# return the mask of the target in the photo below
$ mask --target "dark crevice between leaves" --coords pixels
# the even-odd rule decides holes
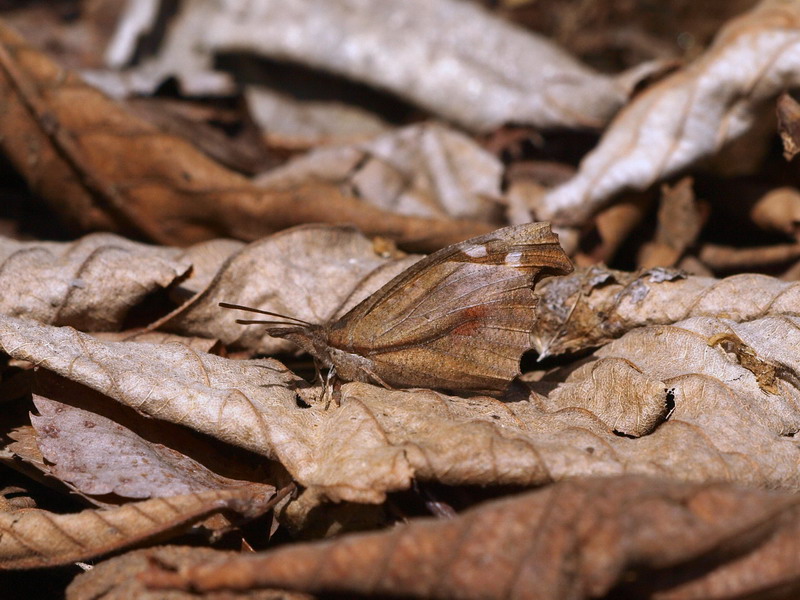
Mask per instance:
[[[232,73],[237,81],[242,84],[256,84],[268,87],[302,101],[330,101],[360,107],[379,116],[390,123],[399,125],[411,122],[425,116],[418,108],[391,94],[334,74],[324,72],[302,64],[267,59],[247,53],[227,53],[216,56],[214,68]]]

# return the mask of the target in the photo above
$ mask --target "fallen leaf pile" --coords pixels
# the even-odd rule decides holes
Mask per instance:
[[[0,151],[4,155],[0,231],[0,589],[2,598],[253,598],[678,599],[797,598],[800,591],[800,296],[800,107],[791,92],[800,84],[800,0],[771,0],[632,8],[613,3],[435,1],[127,2],[75,0],[69,10],[39,0],[0,10]],[[368,345],[336,349],[368,376],[332,372],[270,326],[311,328],[341,322],[363,301],[373,303],[401,273],[408,313],[383,312],[387,332],[409,320],[420,333],[390,352],[430,351],[430,376],[405,373],[399,380],[430,384],[450,361],[476,361],[493,373],[507,372],[512,336],[531,335],[516,378],[504,389],[387,386],[370,368],[378,351]],[[575,271],[554,242],[509,242],[529,221],[550,221]],[[506,304],[532,322],[492,321]],[[419,260],[444,247],[441,272]]]

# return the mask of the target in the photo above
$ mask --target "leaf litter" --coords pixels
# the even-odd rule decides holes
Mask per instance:
[[[6,572],[86,561],[170,540],[240,550],[223,554],[205,548],[165,547],[126,553],[73,580],[66,597],[284,597],[337,593],[350,596],[499,597],[794,598],[796,591],[799,400],[795,164],[778,165],[768,150],[780,134],[791,161],[796,106],[788,93],[796,67],[797,2],[769,0],[724,26],[709,49],[686,46],[686,63],[665,76],[664,63],[628,63],[605,29],[591,42],[613,60],[618,75],[601,74],[550,43],[475,6],[442,0],[391,6],[398,21],[420,24],[413,36],[370,11],[340,12],[356,3],[301,3],[291,10],[314,17],[300,22],[281,9],[267,19],[252,4],[180,3],[174,18],[125,6],[112,43],[118,73],[72,54],[67,26],[44,54],[3,25],[0,29],[0,145],[12,168],[72,232],[110,231],[63,243],[1,239],[0,340],[2,349],[0,479],[13,468],[32,487],[0,486],[0,566]],[[538,281],[532,357],[523,359],[523,375],[498,398],[340,381],[324,389],[294,346],[233,322],[240,315],[218,308],[219,301],[248,305],[316,323],[332,322],[418,260],[395,247],[427,252],[526,218],[528,210],[566,225],[561,240],[581,267],[572,275]],[[175,72],[184,91],[232,89],[214,61],[233,48],[228,32],[261,29],[260,39],[239,39],[235,50],[268,59],[251,73],[280,72],[287,57],[309,70],[343,75],[404,97],[403,116],[371,113],[369,103],[324,98],[295,98],[270,87],[268,101],[295,115],[355,115],[338,129],[320,121],[310,129],[261,131],[277,167],[255,181],[233,170],[255,164],[233,150],[238,133],[207,135],[209,121],[244,113],[217,97],[207,110],[181,110],[178,100],[138,98],[139,111],[115,102],[56,63],[90,67],[91,81],[153,87]],[[373,39],[372,61],[392,59],[391,69],[359,69],[357,54],[339,53],[343,34],[358,47]],[[177,114],[199,119],[195,132],[164,132],[157,126]],[[131,64],[135,39],[163,26],[164,37]],[[317,23],[328,33],[289,49],[285,40]],[[719,14],[702,24],[680,25],[704,40]],[[242,98],[252,104],[265,88],[246,82]],[[471,14],[446,33],[436,18]],[[466,77],[431,76],[445,62]],[[523,24],[524,8],[496,11]],[[404,43],[386,50],[399,31]],[[365,527],[378,532],[341,535]]]

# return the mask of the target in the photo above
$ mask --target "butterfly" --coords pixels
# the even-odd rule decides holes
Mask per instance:
[[[503,391],[520,372],[520,356],[531,347],[537,300],[532,287],[544,276],[572,272],[572,265],[548,223],[529,223],[504,228],[442,249],[422,259],[398,275],[337,320],[323,324],[315,324],[268,311],[227,303],[219,306],[266,314],[283,320],[236,320],[242,324],[266,324],[268,335],[290,340],[343,380],[376,383],[388,388],[424,387],[449,390],[494,393]]]

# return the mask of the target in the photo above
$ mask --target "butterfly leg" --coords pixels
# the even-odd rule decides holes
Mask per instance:
[[[394,388],[388,384],[375,373],[369,369],[360,365],[359,368],[362,371],[371,379],[376,383],[388,390],[394,390]]]
[[[333,385],[336,375],[335,367],[331,367],[328,372],[328,373],[323,382],[323,391],[322,396],[325,400],[325,410],[327,410],[333,400],[334,395],[333,390]],[[339,406],[338,400],[336,403],[337,407]]]

